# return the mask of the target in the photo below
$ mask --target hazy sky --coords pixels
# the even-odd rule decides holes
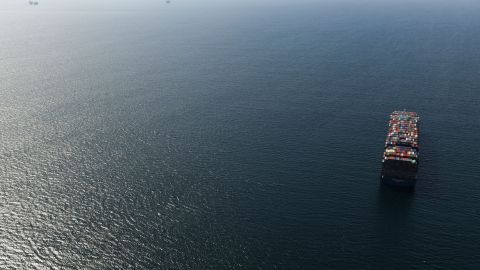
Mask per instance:
[[[202,7],[226,7],[241,8],[273,6],[295,6],[309,4],[326,4],[330,5],[334,4],[371,5],[384,5],[390,3],[394,5],[414,5],[419,4],[424,5],[428,3],[435,5],[448,3],[453,5],[457,5],[461,3],[474,4],[479,2],[475,0],[404,0],[401,1],[397,0],[170,0],[170,4],[165,3],[168,0],[37,0],[40,6],[34,7],[28,5],[28,0],[0,0],[0,11],[15,9],[27,9],[31,8],[52,9],[60,9],[105,10],[141,10],[167,7],[168,6],[176,6],[197,8]]]
[[[373,12],[383,12],[388,10],[389,12],[408,13],[420,10],[428,12],[437,7],[451,12],[458,9],[465,9],[470,10],[480,8],[480,0],[170,0],[169,5],[166,0],[34,0],[39,2],[39,6],[32,6],[28,4],[29,0],[0,0],[0,12],[64,12],[110,12],[141,11],[167,13],[172,16],[179,14],[194,14],[208,17],[210,13],[222,14],[228,16],[227,14],[235,14],[244,15],[260,9],[269,9],[289,13],[299,10],[309,10],[313,12],[317,11],[327,15],[330,8],[353,14],[358,10],[369,10]]]
[[[97,9],[146,9],[163,6],[167,5],[166,0],[79,0],[36,0],[42,8],[77,9],[75,8],[90,9],[92,8]],[[243,1],[235,0],[170,0],[170,5],[193,6],[191,7],[206,5],[212,6],[216,5],[223,6],[253,6],[272,5],[297,4],[301,2],[305,3],[312,2],[321,2],[332,1],[330,0],[323,0],[319,1],[309,0],[297,0],[293,1],[273,0],[241,0]],[[29,8],[28,0],[0,0],[0,9],[11,8]]]

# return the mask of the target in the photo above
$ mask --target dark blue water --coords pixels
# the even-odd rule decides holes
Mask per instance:
[[[480,5],[474,2],[362,2],[204,3],[160,3],[87,5],[44,1],[37,8],[9,3],[0,12],[0,268],[35,269],[476,269],[480,266],[480,194],[480,105]],[[398,192],[379,186],[380,161],[389,112],[405,108],[421,115],[421,161],[418,185],[413,193]]]

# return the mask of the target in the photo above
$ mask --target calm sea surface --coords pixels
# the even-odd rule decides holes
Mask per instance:
[[[473,2],[359,2],[353,4],[346,1],[232,4],[145,3],[136,10],[126,6],[68,7],[45,1],[36,7],[0,1],[0,269],[361,269],[480,269],[480,5]],[[389,112],[404,108],[421,114],[421,166],[416,190],[412,193],[392,191],[379,186],[379,170]]]

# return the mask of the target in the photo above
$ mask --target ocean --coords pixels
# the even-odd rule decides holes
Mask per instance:
[[[43,1],[34,7],[20,1],[0,1],[0,269],[478,269],[480,265],[480,176],[479,134],[480,130],[480,5],[473,1],[247,1],[191,1],[91,2]],[[420,114],[420,167],[415,191],[401,192],[380,186],[381,160],[389,113],[400,108]]]

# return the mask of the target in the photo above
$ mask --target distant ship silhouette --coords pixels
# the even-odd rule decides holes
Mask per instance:
[[[31,5],[36,5],[34,6],[38,5],[38,1],[29,1],[30,6]]]

